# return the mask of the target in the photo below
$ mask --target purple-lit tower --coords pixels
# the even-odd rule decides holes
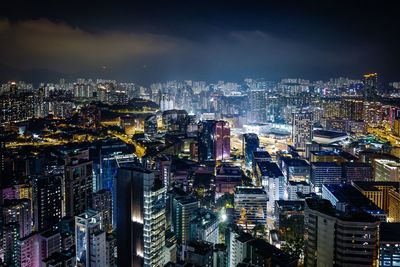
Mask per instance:
[[[225,121],[205,120],[207,121],[201,121],[198,126],[199,127],[198,138],[198,154],[200,162],[215,161],[217,160],[220,161],[228,160],[230,157],[230,130],[229,123]]]
[[[215,155],[216,160],[218,160],[222,161],[230,159],[230,127],[228,122],[224,121],[218,121],[216,122],[215,131]]]

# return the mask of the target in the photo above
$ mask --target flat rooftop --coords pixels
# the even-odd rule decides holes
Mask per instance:
[[[353,181],[352,183],[357,187],[364,191],[382,191],[378,188],[384,186],[391,187],[396,188],[394,189],[399,190],[400,186],[400,182],[395,182],[377,181]]]
[[[263,187],[259,187],[243,186],[236,186],[235,190],[235,194],[267,194],[264,189]]]
[[[380,241],[383,242],[400,242],[400,223],[381,223],[380,226]]]
[[[253,156],[256,160],[257,158],[264,159],[262,158],[267,159],[271,158],[270,154],[266,151],[255,151],[253,152]]]
[[[283,176],[283,174],[276,162],[262,161],[264,162],[257,162],[257,164],[260,170],[262,176],[275,177],[279,177]]]
[[[361,209],[361,210],[369,213],[380,214],[385,214],[385,212],[381,209],[369,199],[366,197],[358,190],[354,187],[348,184],[327,184],[322,186],[332,193],[339,202],[346,203],[351,206],[355,208]]]
[[[339,219],[344,221],[365,222],[371,222],[369,223],[378,222],[379,218],[373,216],[365,212],[354,212],[346,213],[336,210],[332,205],[330,201],[326,199],[310,198],[306,198],[305,201],[306,205],[312,210],[315,210],[322,213]]]
[[[282,160],[286,164],[289,166],[302,167],[308,167],[310,166],[308,162],[303,159],[291,158],[287,157],[283,157]]]
[[[312,161],[311,166],[320,167],[336,167],[341,168],[341,165],[335,162],[313,162]]]

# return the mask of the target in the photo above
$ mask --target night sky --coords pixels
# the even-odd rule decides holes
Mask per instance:
[[[314,80],[342,76],[358,78],[365,72],[378,72],[385,82],[400,80],[400,20],[397,7],[393,4],[383,4],[384,1],[325,1],[324,5],[309,1],[276,1],[272,3],[253,1],[228,1],[224,2],[188,1],[166,1],[124,4],[114,0],[102,5],[95,1],[48,1],[15,2],[0,7],[0,80],[21,79],[33,82],[54,81],[61,77],[68,79],[98,77],[138,82],[146,85],[151,82],[179,79],[205,80],[212,82],[220,80],[239,81],[247,77],[275,80],[285,77],[300,77]]]

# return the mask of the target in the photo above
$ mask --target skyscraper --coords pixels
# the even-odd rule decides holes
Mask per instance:
[[[334,210],[329,200],[322,199],[308,198],[305,202],[305,252],[305,266],[377,266],[378,252],[378,243],[379,219],[371,216],[365,213],[341,213]]]
[[[70,152],[66,155],[65,162],[65,173],[63,183],[63,216],[68,216],[72,217],[85,212],[89,205],[93,187],[92,174],[92,162],[89,158],[89,150],[74,151]]]
[[[50,175],[46,176],[40,176],[33,179],[33,212],[34,226],[37,231],[41,231],[49,229],[60,221],[62,216],[62,197],[61,193],[62,177],[55,175]]]
[[[248,133],[247,134],[243,134],[243,152],[245,160],[245,162],[247,167],[251,167],[252,166],[253,156],[253,152],[256,151],[259,146],[259,139],[256,133]]]
[[[199,161],[202,162],[213,161],[217,160],[222,161],[226,160],[230,158],[230,127],[228,122],[222,121],[207,120],[199,122],[198,143],[198,151]]]
[[[364,88],[363,95],[365,100],[373,100],[376,98],[378,91],[378,74],[376,73],[371,73],[369,74],[365,74],[363,77]]]
[[[4,225],[16,223],[18,225],[19,233],[19,237],[22,238],[29,235],[32,231],[31,208],[31,203],[29,199],[17,199],[9,200],[4,200],[2,219]]]
[[[267,205],[267,209],[268,215],[272,215],[274,211],[275,201],[282,200],[286,198],[286,180],[282,172],[278,167],[277,163],[273,162],[263,161],[265,162],[257,162],[256,169],[256,176],[258,180],[257,182],[261,184],[264,188],[268,195]]]
[[[265,90],[259,89],[252,89],[249,94],[250,112],[250,121],[253,122],[258,123],[262,123],[266,121],[266,95]]]
[[[102,218],[102,214],[103,213],[91,210],[89,210],[84,213],[80,214],[79,216],[75,216],[75,235],[76,257],[76,266],[89,267],[100,267],[105,266],[106,260],[106,234],[103,228]]]
[[[97,211],[102,212],[103,225],[104,231],[108,232],[112,230],[112,194],[110,190],[106,189],[103,189],[93,193],[91,208]]]
[[[313,122],[313,117],[311,112],[298,112],[292,114],[292,144],[298,149],[305,149],[308,142],[311,142],[312,138]]]
[[[122,167],[118,170],[117,181],[117,230],[118,266],[143,266],[147,267],[154,266],[163,266],[163,251],[165,243],[165,226],[166,222],[165,213],[165,189],[161,181],[155,178],[154,173],[139,166],[132,165]]]
[[[338,184],[342,182],[342,169],[340,165],[338,163],[334,162],[314,162],[312,163],[311,164],[311,177],[310,181],[313,188],[316,193],[321,193],[323,183],[324,184]]]
[[[172,224],[173,230],[176,236],[176,237],[180,244],[185,244],[189,240],[190,226],[190,222],[194,211],[198,209],[199,205],[199,201],[195,197],[187,195],[188,196],[178,196],[173,199],[172,207]]]
[[[262,225],[266,225],[267,215],[267,207],[268,195],[262,187],[237,186],[235,192],[234,196],[235,218],[236,223],[241,226],[247,230],[251,230],[258,224]]]
[[[192,214],[192,218],[190,222],[190,236],[189,234],[191,240],[200,240],[216,244],[218,243],[219,235],[218,237],[219,230],[218,232],[219,219],[217,215],[211,211],[203,208],[198,209]]]

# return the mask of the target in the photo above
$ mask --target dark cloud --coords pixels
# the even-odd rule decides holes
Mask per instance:
[[[0,22],[0,79],[8,79],[9,73],[18,73],[17,77],[25,77],[46,80],[48,73],[74,78],[78,76],[90,76],[147,82],[170,79],[197,79],[214,80],[221,79],[240,80],[245,77],[262,77],[273,79],[290,76],[299,76],[312,79],[322,79],[340,75],[359,77],[363,72],[374,71],[382,73],[387,79],[396,80],[398,76],[400,53],[397,48],[400,38],[397,31],[399,25],[394,8],[372,1],[329,1],[323,6],[309,1],[278,4],[236,1],[226,2],[216,1],[212,3],[198,2],[189,4],[178,1],[122,4],[117,2],[106,5],[95,4],[87,2],[21,2],[0,11]]]

